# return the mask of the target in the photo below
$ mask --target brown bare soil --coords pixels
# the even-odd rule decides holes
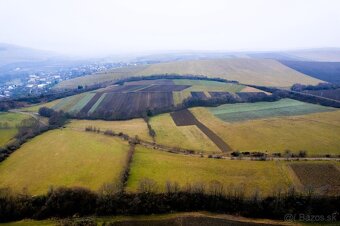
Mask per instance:
[[[195,125],[207,136],[211,139],[222,152],[228,152],[232,151],[232,148],[226,143],[217,135],[202,123],[198,120],[196,118],[189,110],[185,109],[185,110],[178,111],[170,113],[171,116],[177,126],[182,126]]]
[[[139,117],[148,110],[160,109],[164,109],[169,108],[173,106],[173,97],[172,92],[137,92],[121,93],[111,92],[113,93],[108,93],[104,99],[92,115],[107,118],[111,117],[116,119],[125,118]]]
[[[311,188],[323,193],[328,194],[332,194],[340,191],[340,172],[337,167],[332,164],[328,163],[296,163],[294,164],[290,164],[290,166],[293,170],[302,184],[307,188]]]

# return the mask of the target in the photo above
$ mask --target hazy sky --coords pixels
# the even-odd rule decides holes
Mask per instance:
[[[0,0],[0,42],[9,43],[72,54],[112,54],[124,52],[132,52],[160,50],[263,50],[320,47],[340,47],[340,0],[334,0],[169,0],[5,0]]]

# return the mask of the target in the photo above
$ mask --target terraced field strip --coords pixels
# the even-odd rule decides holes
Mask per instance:
[[[97,108],[103,100],[105,98],[106,94],[107,93],[102,93],[104,94],[101,94],[99,99],[96,101],[88,112],[88,113],[92,114]]]
[[[196,119],[196,118],[189,110],[185,109],[180,111],[170,113],[173,120],[177,126],[181,126],[196,125],[204,134],[210,138],[210,140],[214,142],[219,149],[223,152],[228,152],[232,151],[232,148],[226,143],[217,135],[202,123]]]
[[[338,109],[329,107],[306,103],[290,99],[284,99],[274,102],[266,102],[248,103],[230,104],[226,104],[218,106],[219,107],[208,108],[214,115],[221,119],[225,121],[232,122],[237,122],[241,121],[258,119],[271,117],[284,116],[288,116],[303,115],[312,113],[321,112],[334,111]]]
[[[99,99],[102,95],[101,93],[97,93],[90,99],[92,100],[88,101],[86,105],[82,108],[80,112],[83,113],[88,113],[89,111],[92,107]]]
[[[324,186],[336,186],[340,191],[340,172],[338,168],[333,164],[329,163],[292,163],[294,164],[290,164],[290,166],[301,182],[304,186],[311,186],[315,188],[321,187]]]
[[[80,112],[83,107],[97,94],[94,93],[88,93],[76,103],[75,104],[69,111],[71,113],[76,113]]]

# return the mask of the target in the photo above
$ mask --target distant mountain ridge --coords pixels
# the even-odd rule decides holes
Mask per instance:
[[[22,62],[34,62],[45,61],[58,56],[58,54],[48,51],[39,50],[10,44],[2,43],[0,43],[0,67],[10,64]]]

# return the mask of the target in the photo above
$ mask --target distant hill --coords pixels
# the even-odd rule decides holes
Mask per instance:
[[[2,43],[0,43],[0,67],[11,64],[16,63],[23,62],[21,63],[28,62],[35,62],[44,61],[56,56],[56,54],[51,52],[33,49],[14,45]]]
[[[65,81],[57,85],[56,88],[75,88],[79,85],[91,85],[97,83],[116,80],[124,77],[135,76],[145,76],[157,74],[168,74],[191,75],[203,75],[209,77],[219,77],[231,80],[235,80],[245,84],[249,84],[269,86],[288,87],[296,83],[309,84],[317,84],[322,81],[303,74],[288,67],[275,60],[264,59],[229,58],[231,59],[198,60],[182,61],[177,61],[153,64],[141,67],[136,67],[129,69],[120,69],[105,73],[90,75]]]
[[[312,49],[300,50],[284,52],[289,56],[294,57],[304,61],[311,61],[330,62],[340,62],[340,48],[323,48],[319,49]]]
[[[324,81],[340,85],[340,62],[319,62],[311,61],[313,62],[307,61],[279,61],[283,64],[293,69],[305,74]]]

